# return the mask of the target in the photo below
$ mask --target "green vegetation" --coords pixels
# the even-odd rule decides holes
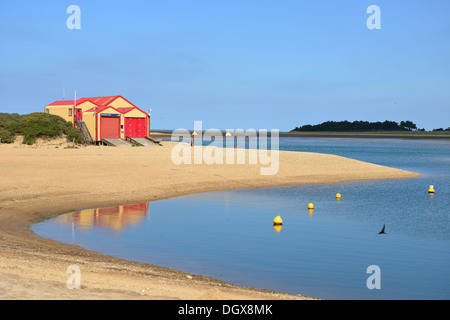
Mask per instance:
[[[310,131],[308,132],[315,131],[342,132],[363,132],[386,131],[411,131],[416,130],[423,131],[423,129],[418,129],[416,124],[410,121],[402,121],[399,123],[392,121],[379,122],[357,121],[352,122],[346,121],[337,122],[333,121],[327,121],[317,125],[306,125],[294,128],[291,132],[300,131]]]
[[[58,116],[44,113],[34,113],[23,115],[16,114],[0,113],[0,138],[2,143],[13,143],[16,135],[23,135],[24,137],[23,144],[33,145],[39,137],[45,138],[46,137],[50,138],[65,135],[70,142],[81,143],[83,140],[81,132],[77,129],[73,127],[72,123],[66,121],[62,118]]]

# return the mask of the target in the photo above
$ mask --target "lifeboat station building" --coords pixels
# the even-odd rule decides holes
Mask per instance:
[[[72,123],[83,132],[85,139],[97,144],[102,143],[110,144],[108,142],[121,139],[122,140],[137,141],[137,139],[145,139],[150,137],[150,115],[139,108],[120,95],[115,96],[111,96],[84,98],[76,100],[67,100],[57,101],[45,106],[45,112],[51,114],[57,115]]]

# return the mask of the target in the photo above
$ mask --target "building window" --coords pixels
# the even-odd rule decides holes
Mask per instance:
[[[69,116],[72,116],[72,109],[69,109]]]
[[[46,109],[45,111],[48,115],[49,113],[49,109]]]

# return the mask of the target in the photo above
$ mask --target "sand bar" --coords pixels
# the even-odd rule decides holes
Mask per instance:
[[[80,147],[76,149],[65,149],[62,143],[41,143],[36,147],[0,144],[0,299],[255,299],[302,299],[306,297],[235,286],[222,281],[166,268],[119,259],[37,236],[28,229],[34,223],[66,212],[89,208],[138,203],[195,193],[230,189],[340,182],[355,180],[409,178],[420,176],[419,174],[366,163],[337,156],[312,153],[280,152],[280,165],[278,173],[272,176],[261,176],[260,165],[232,165],[228,164],[174,165],[171,160],[172,142],[163,142],[163,146],[118,148],[106,147]],[[81,270],[81,290],[67,290],[67,267],[77,265]]]

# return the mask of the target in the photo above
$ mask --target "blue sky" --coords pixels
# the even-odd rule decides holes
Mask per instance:
[[[62,99],[64,85],[66,98],[72,98],[75,89],[78,97],[109,95],[122,95],[144,110],[152,109],[152,127],[162,129],[193,128],[194,120],[202,120],[204,128],[235,129],[278,129],[286,131],[300,125],[342,120],[393,121],[410,120],[427,129],[450,126],[450,0],[398,0],[394,1],[376,0],[316,1],[286,0],[166,0],[103,1],[59,0],[55,1],[10,1],[3,3],[0,13],[0,112],[28,113],[42,110],[47,103]],[[77,4],[81,10],[81,30],[69,30],[66,25],[68,5]],[[366,27],[367,9],[372,4],[381,8],[381,30],[370,30]]]

